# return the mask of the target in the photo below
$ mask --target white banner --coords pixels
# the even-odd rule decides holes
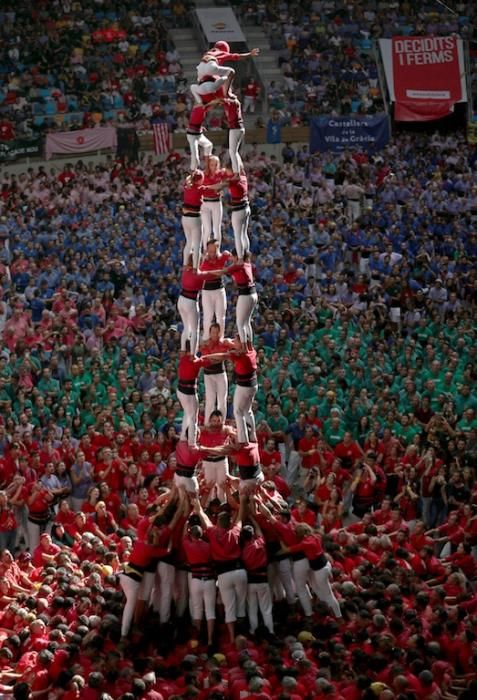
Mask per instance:
[[[96,150],[117,148],[117,136],[115,127],[98,127],[68,132],[55,132],[47,134],[45,149],[46,160],[48,160],[55,154],[71,154],[75,155]]]
[[[246,39],[231,7],[212,7],[214,8],[200,9],[196,10],[196,14],[206,38],[209,43],[214,43],[220,40],[224,40],[230,43],[240,42],[241,43],[246,43]]]

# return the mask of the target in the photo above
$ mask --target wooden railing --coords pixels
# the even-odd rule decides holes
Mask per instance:
[[[309,127],[284,127],[281,131],[281,143],[309,143]],[[263,144],[267,143],[267,130],[264,128],[247,128],[245,137],[248,144]],[[207,137],[217,146],[227,145],[228,132],[223,129],[218,131],[207,131]],[[152,132],[148,132],[143,134],[139,138],[141,151],[149,151],[154,149]],[[187,145],[186,133],[177,133],[173,135],[173,149],[184,149]]]

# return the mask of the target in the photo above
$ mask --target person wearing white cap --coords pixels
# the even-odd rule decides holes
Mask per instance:
[[[145,685],[146,692],[142,697],[146,700],[164,700],[164,696],[153,688],[157,682],[156,676],[154,672],[150,671],[143,676],[142,679]]]

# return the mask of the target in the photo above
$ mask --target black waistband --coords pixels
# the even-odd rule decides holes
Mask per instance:
[[[225,368],[223,362],[219,362],[221,363],[215,363],[204,368],[204,374],[209,375],[214,375],[221,374],[225,372]]]
[[[298,552],[292,553],[291,558],[294,562],[300,561],[306,558],[303,552],[299,551],[301,552]]]
[[[232,199],[231,206],[230,204],[232,211],[237,211],[246,209],[249,205],[249,201],[247,200],[243,200],[235,202]]]
[[[226,459],[226,456],[212,456],[214,455],[206,457],[201,461],[206,462],[218,462],[222,461]]]
[[[238,285],[238,294],[241,295],[251,295],[256,292],[256,288],[255,285],[245,286]]]
[[[187,478],[191,478],[195,476],[195,467],[189,467],[186,465],[177,465],[175,470],[175,474],[179,476]]]
[[[245,375],[235,374],[235,382],[237,386],[248,388],[252,388],[257,387],[258,382],[257,381],[257,375],[255,370]]]
[[[194,381],[192,384],[186,383],[179,381],[178,386],[178,391],[179,391],[184,394],[189,395],[196,395],[197,391],[197,383]]]
[[[252,465],[242,465],[238,467],[240,479],[243,480],[254,479],[258,477],[261,472],[260,464],[254,464]]]
[[[232,571],[237,570],[244,569],[243,565],[240,559],[232,559],[234,560],[220,561],[215,561],[215,568],[218,575]]]
[[[181,296],[182,296],[188,299],[196,301],[198,297],[198,290],[190,290],[182,289],[181,292]]]
[[[216,196],[218,197],[203,197],[203,202],[220,202],[221,199],[220,196]]]
[[[202,125],[195,127],[195,125],[189,125],[187,131],[186,130],[187,135],[200,136],[203,132],[203,127]],[[194,130],[196,127],[197,131]]]
[[[247,577],[248,583],[267,583],[268,580],[266,567],[265,569],[259,569],[252,571],[247,571]]]
[[[324,554],[322,554],[313,560],[310,560],[309,565],[310,563],[310,568],[315,571],[317,571],[325,567],[327,563],[327,560]]]
[[[32,513],[30,512],[28,515],[28,520],[33,523],[42,525],[48,522],[50,518],[50,510],[45,510],[47,511]]]
[[[123,574],[136,581],[136,582],[140,582],[142,580],[144,573],[144,567],[132,563],[128,563],[124,565]]]
[[[206,577],[210,578],[214,578],[214,573],[212,563],[210,561],[201,563],[189,565],[189,569],[193,577],[197,578]]]
[[[200,217],[200,213],[198,211],[197,213],[193,212],[185,212],[183,209],[183,216],[186,217],[198,218]]]
[[[223,279],[221,277],[214,280],[209,280],[204,283],[204,285],[203,289],[206,290],[218,290],[224,287]]]

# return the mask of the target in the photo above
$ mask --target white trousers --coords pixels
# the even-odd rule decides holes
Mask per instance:
[[[183,328],[181,335],[181,350],[186,351],[186,341],[190,340],[190,350],[191,354],[195,354],[198,346],[199,328],[199,305],[198,300],[194,300],[180,295],[177,304],[177,308],[182,320]]]
[[[257,486],[261,484],[265,479],[263,474],[264,473],[260,471],[256,477],[248,479],[240,479],[239,488],[239,492],[242,493],[253,491],[255,491]]]
[[[203,149],[205,157],[212,155],[213,145],[212,143],[203,133],[195,135],[191,134],[187,134],[187,142],[188,140],[191,156],[191,171],[198,169],[200,164],[199,147]]]
[[[233,402],[233,410],[237,431],[237,439],[239,443],[256,442],[256,437],[255,420],[252,408],[253,401],[258,387],[244,387],[236,385]]]
[[[222,200],[217,201],[205,201],[202,203],[200,212],[202,223],[202,247],[205,252],[207,244],[210,238],[215,238],[219,243],[219,249],[222,239],[222,225],[223,209]]]
[[[33,554],[34,549],[39,545],[40,541],[40,536],[46,529],[46,522],[44,526],[41,526],[31,522],[27,519],[28,546],[29,544],[30,552]]]
[[[219,575],[217,580],[221,598],[225,611],[225,623],[235,622],[239,618],[244,618],[246,614],[247,586],[247,575],[245,569],[240,569],[227,572]]]
[[[311,569],[310,568],[307,558],[296,561],[293,561],[292,567],[293,571],[293,576],[295,583],[296,593],[306,617],[312,615],[311,595],[307,584]]]
[[[155,573],[146,571],[144,573],[140,588],[138,594],[138,600],[149,602],[153,590],[155,577]]]
[[[232,68],[225,66],[220,66],[215,59],[211,59],[208,61],[202,61],[196,66],[198,80],[201,80],[207,76],[218,76],[227,77],[234,72]],[[215,85],[212,81],[211,83],[204,83],[203,86],[211,85]]]
[[[243,162],[239,152],[240,147],[244,138],[245,132],[245,128],[241,128],[237,129],[229,129],[229,153],[232,169],[234,173],[239,174],[241,169],[243,166]]]
[[[290,487],[294,487],[298,479],[301,463],[301,458],[298,451],[292,449],[290,453],[288,460],[286,473],[285,477],[287,482]]]
[[[234,234],[234,243],[237,253],[238,258],[243,258],[244,254],[245,253],[250,251],[250,241],[248,235],[248,229],[251,212],[250,207],[247,206],[243,209],[232,211],[231,216],[231,223]]]
[[[213,462],[206,460],[202,460],[202,465],[206,483],[215,485],[218,498],[222,501],[224,497],[224,486],[229,475],[228,464],[227,457],[217,462]]]
[[[193,577],[189,573],[189,607],[192,620],[202,620],[205,611],[205,620],[215,620],[216,616],[216,582],[214,579],[208,580],[201,580]]]
[[[243,99],[243,113],[250,111],[251,113],[255,112],[256,100],[256,98],[248,95],[245,95]]]
[[[245,343],[248,341],[253,341],[253,336],[252,319],[253,313],[258,302],[258,296],[256,292],[252,294],[239,294],[237,298],[236,307],[236,318],[237,330],[241,341]]]
[[[212,412],[216,409],[220,411],[225,419],[227,413],[228,376],[224,371],[219,374],[204,374],[205,398],[205,404],[204,419],[206,424],[208,423]]]
[[[258,609],[260,609],[264,624],[272,635],[274,631],[272,612],[272,598],[269,584],[265,582],[263,583],[248,583],[247,598],[248,615],[250,626],[250,631],[253,635],[258,626]]]
[[[187,477],[176,474],[174,474],[174,483],[177,487],[184,486],[185,490],[189,493],[196,494],[199,492],[199,486],[198,481],[196,476],[192,477]]]
[[[162,561],[158,563],[156,570],[156,578],[155,585],[152,596],[152,601],[154,610],[159,612],[161,625],[169,622],[171,613],[171,608],[174,590],[175,576],[175,567],[168,563]]]
[[[227,302],[225,288],[222,288],[214,290],[203,290],[201,295],[203,315],[203,339],[206,340],[209,338],[210,326],[214,321],[219,324],[223,336],[225,329],[225,319],[227,306]]]
[[[197,436],[198,403],[197,394],[187,394],[177,389],[177,397],[183,410],[183,416],[180,437],[181,440],[188,440],[188,444],[192,446],[196,444]]]
[[[282,585],[285,592],[287,601],[289,604],[293,604],[296,600],[295,587],[292,572],[292,561],[288,558],[279,560],[277,563],[278,577]]]
[[[174,599],[175,603],[176,613],[177,617],[182,617],[187,609],[189,596],[188,573],[186,570],[176,568],[175,573]]]
[[[185,244],[183,250],[183,264],[187,266],[191,253],[193,260],[193,268],[197,270],[199,262],[200,250],[202,231],[202,225],[201,216],[182,216],[182,225],[185,237]]]
[[[324,567],[317,571],[311,571],[311,581],[313,589],[320,600],[328,604],[328,605],[334,614],[338,619],[342,616],[340,606],[333,592],[330,581],[332,577],[332,570],[331,563],[329,561]]]
[[[361,205],[359,200],[347,200],[347,215],[350,221],[353,222],[358,219],[361,213]]]
[[[137,581],[122,573],[119,576],[120,585],[126,598],[126,602],[123,611],[121,626],[121,636],[125,637],[129,632],[133,618],[139,591],[141,586],[141,582]]]
[[[219,66],[216,62],[214,66],[209,63],[202,63],[197,66],[199,80],[207,75],[221,76],[223,77],[217,77],[214,81],[206,82],[199,84],[193,84],[190,86],[190,90],[197,104],[203,104],[202,97],[217,92],[227,81],[229,76],[233,69],[223,66]],[[201,68],[202,76],[199,73],[199,68]],[[207,72],[203,72],[203,66]],[[210,73],[212,69],[214,73]]]
[[[76,513],[80,511],[85,500],[85,498],[79,498],[71,497],[70,495],[70,502],[72,510]]]

